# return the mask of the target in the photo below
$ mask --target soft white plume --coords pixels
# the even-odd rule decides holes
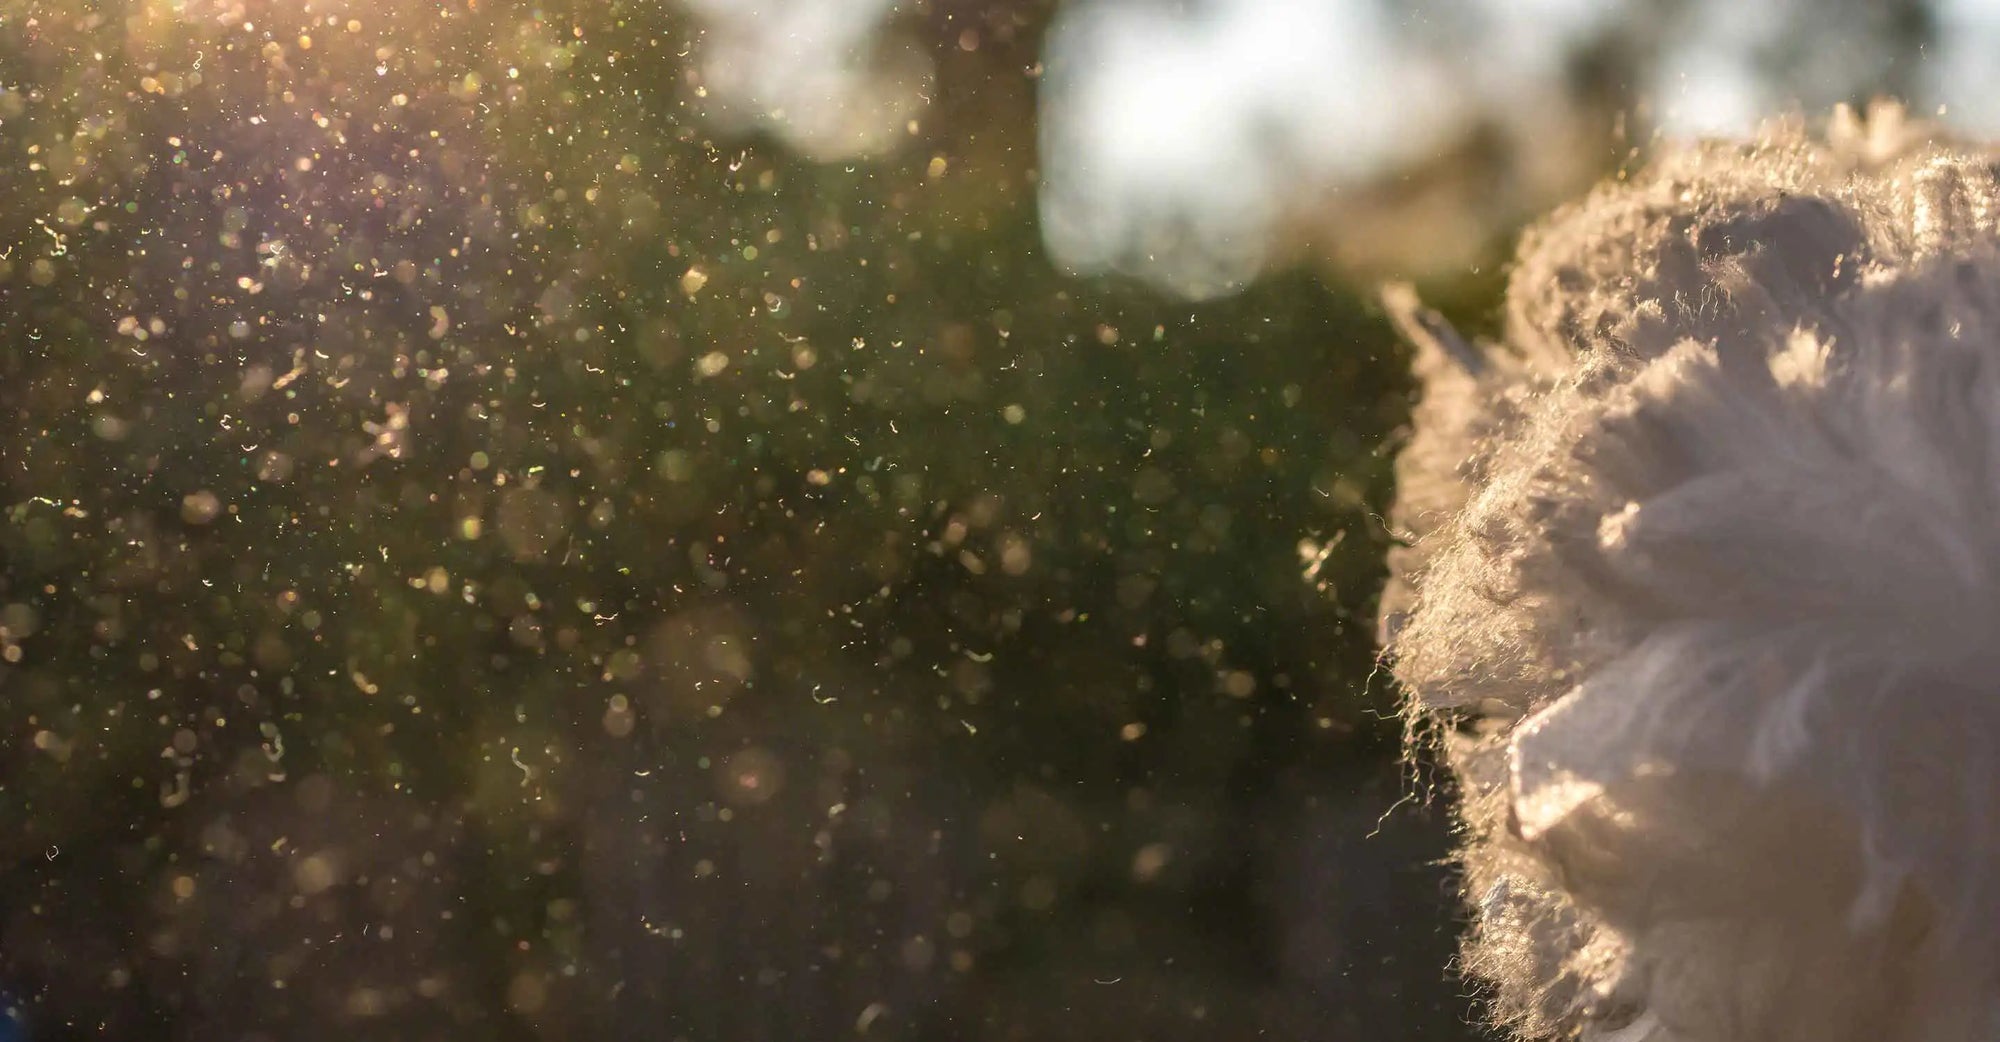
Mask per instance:
[[[1509,289],[1503,344],[1469,346],[1404,297],[1390,302],[1414,342],[1425,390],[1399,470],[1402,535],[1384,608],[1385,641],[1410,698],[1413,733],[1439,739],[1462,785],[1465,883],[1476,913],[1465,965],[1495,986],[1495,1010],[1521,1036],[1620,1042],[1992,1042],[2000,1031],[2000,673],[2000,170],[1991,154],[1941,142],[1884,108],[1865,123],[1841,112],[1822,140],[1779,126],[1753,144],[1692,146],[1556,215],[1525,239]]]

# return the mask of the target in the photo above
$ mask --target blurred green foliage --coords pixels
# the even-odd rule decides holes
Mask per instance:
[[[1292,869],[1322,805],[1359,836],[1395,793],[1390,693],[1369,677],[1391,434],[1407,410],[1403,369],[1379,322],[1350,291],[1304,275],[1278,276],[1231,300],[1190,306],[1134,285],[1065,278],[1041,257],[1033,207],[1035,58],[1046,7],[938,4],[909,15],[935,47],[934,96],[903,147],[876,160],[817,164],[762,136],[724,137],[690,117],[698,31],[672,7],[625,3],[319,6],[206,0],[0,1],[0,397],[15,433],[0,442],[0,968],[38,1037],[447,1038],[1248,1037],[1409,1010],[1404,1038],[1449,1037],[1458,1023],[1428,832],[1359,848],[1375,867]],[[1395,901],[1356,934],[1301,951],[1292,917],[1344,871],[1362,873],[1350,902]]]

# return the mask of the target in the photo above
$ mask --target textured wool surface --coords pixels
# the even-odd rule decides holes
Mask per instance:
[[[1842,111],[1818,137],[1784,124],[1751,143],[1688,147],[1562,211],[1525,238],[1509,286],[1502,343],[1468,344],[1401,292],[1387,300],[1416,348],[1423,393],[1399,468],[1398,549],[1382,615],[1386,651],[1409,696],[1412,734],[1439,743],[1461,783],[1464,879],[1473,914],[1464,967],[1493,985],[1495,1013],[1520,1037],[1632,1042],[1988,1042],[2000,1039],[2000,450],[2000,171],[1991,152],[1947,142],[1885,108],[1862,121]]]

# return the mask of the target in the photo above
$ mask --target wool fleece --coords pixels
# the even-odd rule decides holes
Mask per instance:
[[[1469,343],[1402,289],[1384,297],[1415,349],[1422,394],[1398,469],[1397,536],[1382,618],[1385,652],[1405,690],[1413,740],[1435,743],[1459,780],[1464,885],[1473,913],[1464,968],[1491,984],[1494,1014],[1520,1037],[1619,1042],[1993,1042],[2000,1037],[2000,175],[1993,151],[1943,140],[1888,107],[1862,119],[1842,110],[1820,134],[1776,124],[1751,143],[1686,146],[1556,214],[1525,237],[1511,274],[1500,343]]]

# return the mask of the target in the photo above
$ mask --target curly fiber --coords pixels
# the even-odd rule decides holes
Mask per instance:
[[[1991,154],[1936,141],[1889,109],[1863,122],[1841,112],[1822,138],[1782,125],[1751,144],[1688,147],[1558,213],[1524,239],[1509,288],[1502,343],[1468,345],[1402,293],[1389,302],[1415,344],[1424,391],[1399,469],[1398,549],[1383,609],[1386,649],[1407,692],[1412,733],[1437,740],[1461,783],[1464,881],[1475,914],[1464,963],[1493,986],[1495,1014],[1521,1036],[1617,1042],[1989,1042],[2000,1037],[2000,558],[2000,170]]]

